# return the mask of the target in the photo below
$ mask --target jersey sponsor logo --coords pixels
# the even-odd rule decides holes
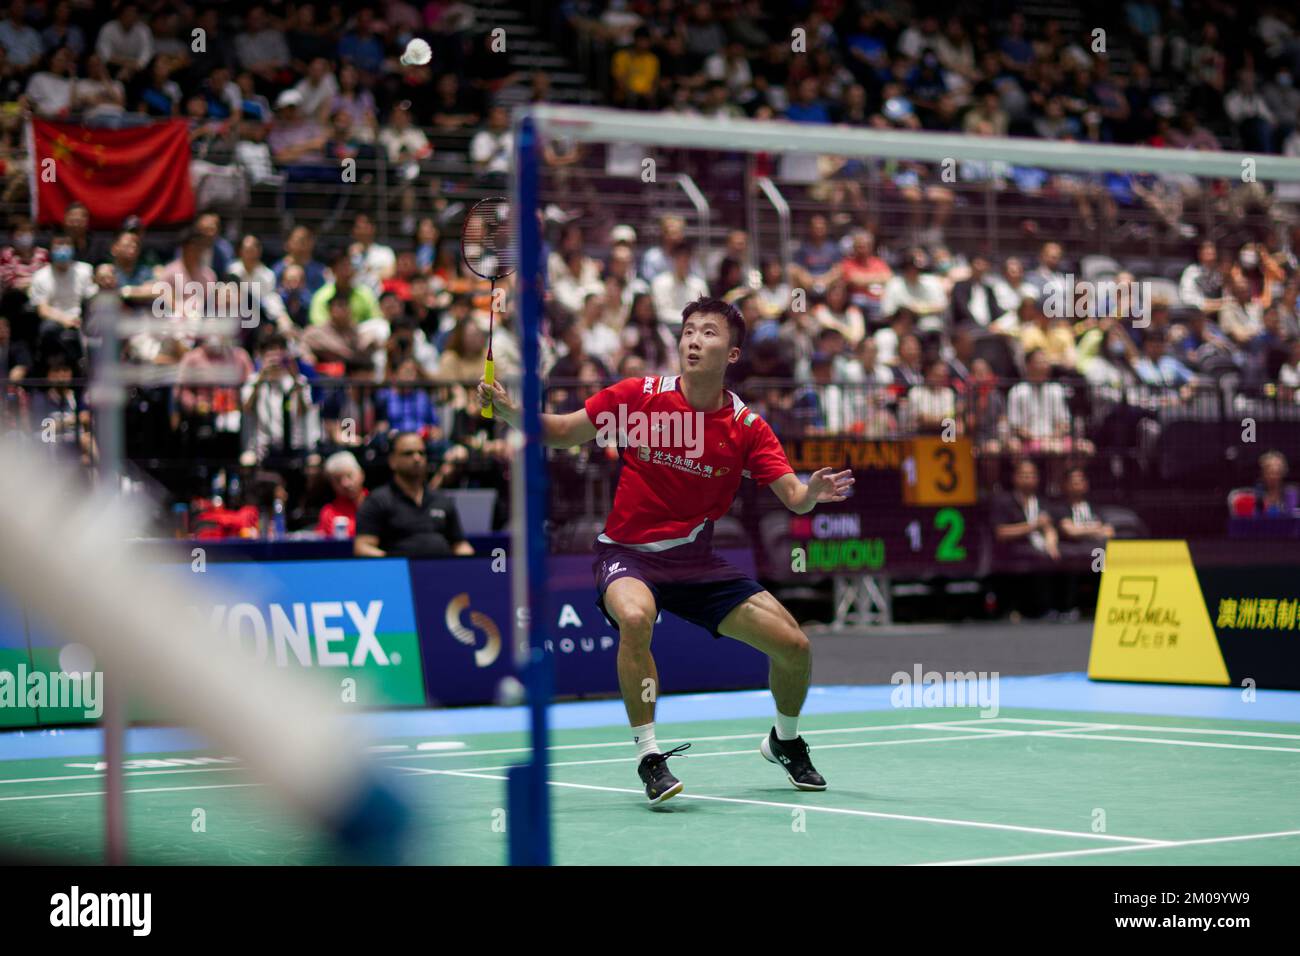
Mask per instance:
[[[656,379],[652,376],[648,376],[644,379],[643,388],[643,394],[654,394]]]
[[[435,508],[430,508],[427,513],[432,517],[439,518],[441,519],[446,517],[446,510]]]
[[[605,566],[605,578],[607,582],[613,575],[629,570],[622,566],[620,562],[616,561],[611,564]]]

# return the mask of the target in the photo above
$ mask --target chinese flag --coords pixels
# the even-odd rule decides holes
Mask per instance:
[[[60,223],[70,202],[79,201],[88,207],[92,228],[117,229],[128,216],[138,216],[144,225],[177,223],[194,218],[195,202],[189,173],[190,153],[188,126],[184,120],[171,120],[125,129],[102,129],[33,118],[32,122],[36,219],[39,224]]]

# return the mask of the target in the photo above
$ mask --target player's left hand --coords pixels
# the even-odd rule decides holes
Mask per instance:
[[[840,502],[846,499],[854,484],[854,480],[851,469],[834,474],[829,466],[815,471],[810,477],[808,483],[809,493],[817,503],[828,502]]]

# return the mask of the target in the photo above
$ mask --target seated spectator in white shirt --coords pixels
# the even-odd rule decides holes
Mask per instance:
[[[154,53],[152,32],[140,18],[138,4],[129,2],[121,7],[118,17],[104,25],[98,33],[95,51],[114,72],[119,79],[127,78],[145,67],[153,57]]]
[[[961,434],[962,426],[957,413],[955,392],[948,383],[948,370],[945,362],[936,358],[925,366],[925,384],[911,387],[907,394],[907,404],[908,418],[911,429],[920,434],[943,434],[954,438]]]
[[[97,291],[93,279],[93,268],[89,263],[76,261],[73,243],[67,235],[59,235],[51,242],[50,262],[34,273],[28,291],[28,295],[40,321],[41,352],[60,342],[69,342],[81,328],[83,302]]]
[[[366,284],[377,295],[382,289],[383,281],[394,274],[396,266],[396,255],[391,247],[375,242],[376,230],[373,220],[367,213],[359,213],[355,218],[352,233],[353,242],[350,249],[356,269],[358,279]]]
[[[948,306],[948,297],[941,278],[924,272],[928,264],[925,251],[916,246],[905,255],[898,272],[885,283],[881,306],[882,315],[893,315],[901,308],[906,308],[918,317],[918,328],[922,331],[942,330],[944,326],[943,316]]]
[[[307,75],[293,87],[302,97],[300,108],[302,112],[313,116],[322,123],[327,122],[329,106],[339,91],[338,82],[330,67],[330,62],[321,56],[311,60]]]
[[[681,242],[671,252],[671,268],[654,279],[651,284],[651,291],[660,320],[674,333],[681,327],[682,321],[681,315],[686,306],[697,299],[708,295],[707,286],[703,279],[691,273],[693,249],[689,242]]]

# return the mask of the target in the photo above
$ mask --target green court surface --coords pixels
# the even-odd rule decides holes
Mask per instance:
[[[751,719],[658,724],[658,739],[664,747],[691,740],[691,751],[670,764],[686,791],[657,811],[647,808],[624,727],[554,731],[550,756],[554,859],[559,864],[645,865],[736,864],[1294,864],[1300,861],[1300,724],[1005,709],[996,719],[981,719],[973,708],[823,714],[806,718],[800,728],[831,788],[821,793],[798,793],[757,751],[765,723]],[[292,818],[231,761],[195,762],[217,754],[135,754],[126,765],[130,861],[161,864],[301,864],[339,862],[315,833]],[[526,758],[527,734],[497,733],[387,740],[375,755],[398,772],[416,814],[407,862],[490,865],[507,862],[505,768]],[[102,776],[91,757],[0,761],[0,848],[80,862],[98,862],[103,846]]]

